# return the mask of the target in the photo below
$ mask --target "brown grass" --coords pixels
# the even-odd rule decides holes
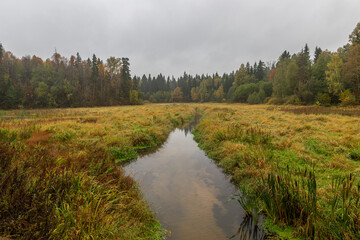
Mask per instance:
[[[30,138],[28,140],[24,141],[29,145],[33,146],[39,144],[46,144],[49,140],[50,136],[50,132],[48,131],[37,131],[39,132],[34,132],[32,133]]]
[[[295,236],[337,239],[357,239],[360,235],[360,222],[358,217],[360,213],[359,199],[360,191],[359,169],[360,165],[359,157],[360,153],[360,127],[359,123],[360,107],[342,108],[338,107],[298,106],[273,106],[259,105],[253,106],[238,104],[206,104],[205,115],[202,122],[196,128],[196,140],[200,142],[200,146],[208,152],[209,156],[217,160],[220,166],[232,175],[236,183],[256,193],[258,199],[262,199],[263,206],[273,201],[284,201],[289,203],[281,206],[280,202],[273,203],[283,208],[296,206],[297,212],[307,211],[306,218],[297,214],[277,212],[270,208],[266,208],[269,216],[278,225],[291,224],[294,228]],[[339,179],[346,184],[333,187],[330,193],[326,190],[331,186],[334,179]],[[303,178],[302,172],[314,172],[316,179],[316,186],[310,177]],[[314,189],[312,201],[305,200]],[[302,181],[304,187],[301,191],[298,187]],[[278,180],[273,183],[270,176]],[[261,192],[267,192],[271,195],[266,196]],[[333,210],[332,203],[336,206]],[[281,179],[287,183],[281,183]],[[315,208],[317,212],[315,217]]]
[[[44,110],[32,110],[24,112],[13,111],[5,112],[5,116],[0,122],[0,208],[0,236],[20,239],[163,239],[163,231],[141,195],[134,180],[125,174],[120,165],[115,163],[116,158],[135,158],[137,153],[135,149],[139,144],[143,148],[161,144],[173,128],[192,117],[196,106],[164,104],[157,105],[68,109]]]

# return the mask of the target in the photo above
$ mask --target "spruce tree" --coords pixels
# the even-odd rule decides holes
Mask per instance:
[[[289,52],[285,50],[282,54],[281,53],[280,59],[290,58],[290,53]]]
[[[91,65],[92,75],[91,73],[92,85],[92,99],[93,105],[95,105],[96,97],[97,82],[98,78],[98,60],[95,54],[93,54]]]
[[[316,63],[318,59],[320,54],[322,53],[322,49],[321,48],[316,46],[315,48],[314,55],[314,63]]]
[[[129,70],[130,65],[129,60],[128,58],[122,58],[122,65],[120,75],[121,82],[122,96],[121,96],[124,103],[128,103],[130,100],[131,81],[130,68]]]
[[[77,52],[76,57],[76,63],[75,64],[77,68],[82,61],[81,57],[80,56],[79,52]]]

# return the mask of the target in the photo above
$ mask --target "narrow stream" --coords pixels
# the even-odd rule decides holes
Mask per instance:
[[[139,184],[143,193],[151,208],[155,212],[163,227],[171,232],[171,236],[166,239],[181,240],[204,239],[208,240],[215,239],[264,239],[264,232],[255,226],[251,219],[245,217],[245,214],[236,200],[231,200],[231,196],[240,193],[234,185],[230,182],[230,178],[199,148],[193,138],[191,131],[196,123],[192,123],[182,129],[176,129],[170,134],[166,143],[154,153],[143,156],[125,166],[125,171],[135,179]]]

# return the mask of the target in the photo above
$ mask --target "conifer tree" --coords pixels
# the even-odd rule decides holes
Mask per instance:
[[[318,59],[320,54],[322,53],[322,49],[321,48],[316,46],[315,48],[314,55],[314,63],[316,63]]]
[[[122,96],[121,96],[124,102],[124,103],[128,103],[130,99],[131,82],[130,67],[129,59],[127,58],[122,58],[121,61],[122,63],[120,75],[121,82]]]

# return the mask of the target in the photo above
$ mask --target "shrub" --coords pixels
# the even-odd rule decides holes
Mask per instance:
[[[297,105],[301,104],[301,102],[298,96],[294,95],[291,96],[286,99],[285,105],[286,104]]]
[[[355,97],[351,92],[349,89],[347,90],[345,90],[342,94],[341,92],[339,99],[340,97],[341,104],[345,106],[350,105],[355,105],[357,102]]]
[[[316,104],[322,106],[330,106],[331,102],[331,98],[328,93],[318,93],[316,99]]]
[[[258,93],[254,92],[252,94],[251,93],[247,99],[247,102],[250,104],[260,104],[261,102],[260,98]]]
[[[302,100],[306,103],[308,104],[313,102],[314,98],[313,93],[311,91],[305,90],[307,91],[304,91],[301,95]]]
[[[285,103],[285,100],[282,98],[272,97],[267,100],[267,104],[274,105],[280,105]]]

